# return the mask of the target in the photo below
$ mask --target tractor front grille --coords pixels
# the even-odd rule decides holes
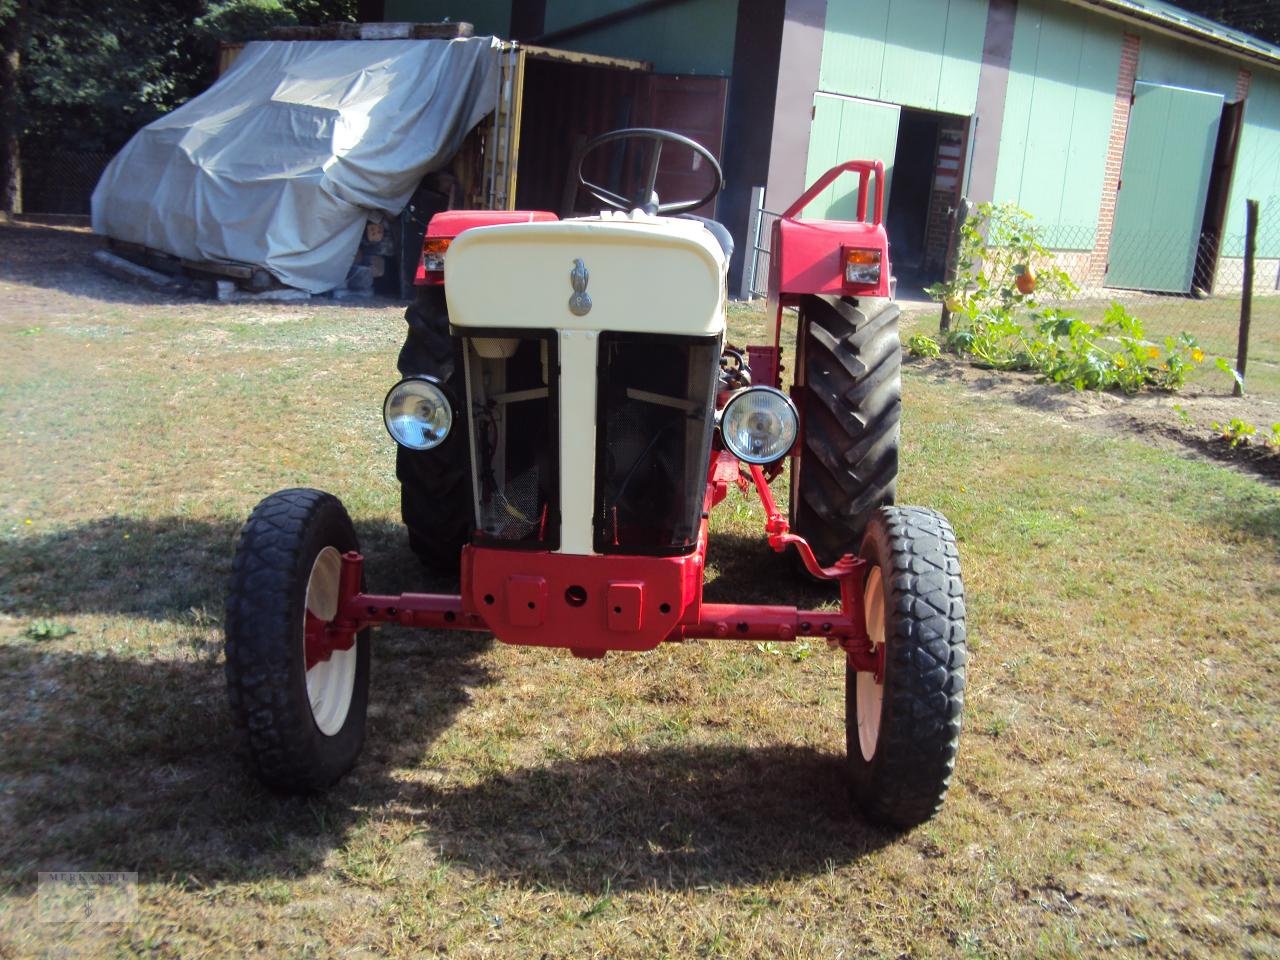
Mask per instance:
[[[556,337],[551,331],[519,331],[515,333],[488,330],[485,337],[464,337],[476,508],[476,542],[548,550],[558,549],[560,536],[559,439],[557,425],[558,396],[556,371],[558,366]]]
[[[720,346],[720,337],[687,337],[626,333],[602,333],[599,346],[597,432],[594,522],[594,548],[602,554],[677,555],[694,550],[701,518],[712,431]]]

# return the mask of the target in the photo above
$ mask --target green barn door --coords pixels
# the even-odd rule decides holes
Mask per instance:
[[[896,105],[842,96],[818,93],[814,97],[814,108],[806,170],[806,185],[811,184],[834,165],[851,160],[882,160],[886,170],[885,208],[887,212],[892,169],[896,148],[900,108]],[[804,212],[805,217],[816,219],[855,220],[858,177],[846,174],[811,202]],[[868,216],[872,214],[870,198]]]
[[[1222,95],[1139,81],[1135,84],[1105,282],[1111,287],[1184,293],[1190,292],[1223,99]]]

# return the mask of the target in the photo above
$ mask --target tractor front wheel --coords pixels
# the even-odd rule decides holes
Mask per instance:
[[[941,513],[917,507],[884,507],[872,513],[860,550],[867,565],[863,591],[867,628],[874,649],[882,653],[880,673],[860,672],[846,664],[846,724],[847,770],[851,799],[870,820],[898,828],[911,828],[929,819],[939,810],[953,773],[961,724],[967,658],[964,597],[955,533]]]
[[[802,403],[803,437],[791,474],[791,527],[808,541],[822,565],[832,564],[854,543],[858,543],[869,518],[877,508],[894,502],[898,467],[901,349],[898,334],[899,309],[894,302],[806,295],[799,306],[800,333],[797,378]]]
[[[359,632],[349,649],[322,649],[323,624],[333,619],[337,611],[341,554],[358,549],[356,534],[348,514],[337,498],[316,489],[293,489],[277,492],[259,503],[244,526],[233,562],[225,619],[225,671],[232,713],[246,740],[251,766],[266,785],[290,792],[308,792],[328,787],[353,767],[363,745],[368,697],[370,657],[368,631]]]

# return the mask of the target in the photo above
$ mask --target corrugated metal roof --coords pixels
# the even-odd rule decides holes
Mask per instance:
[[[1280,69],[1280,47],[1160,0],[1067,0],[1074,4],[1113,14],[1129,20],[1189,38]]]

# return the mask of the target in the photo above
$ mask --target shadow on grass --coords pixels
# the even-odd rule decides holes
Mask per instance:
[[[626,751],[553,764],[487,780],[475,787],[425,795],[420,802],[433,807],[425,819],[446,857],[478,871],[535,888],[553,888],[597,894],[623,889],[685,889],[711,884],[740,883],[817,873],[854,860],[895,840],[895,834],[868,826],[851,814],[844,787],[843,759],[807,747],[700,747]]]
[[[389,629],[376,634],[368,741],[355,772],[324,798],[287,798],[265,791],[247,772],[227,709],[219,623],[240,523],[170,517],[151,520],[108,517],[58,532],[10,539],[0,551],[0,609],[22,616],[54,618],[78,614],[122,615],[131,621],[109,633],[115,648],[82,650],[21,639],[0,648],[0,877],[26,887],[41,869],[137,869],[147,876],[231,880],[314,872],[368,812],[393,801],[399,789],[385,771],[416,762],[468,702],[470,689],[489,683],[488,672],[474,662],[493,640],[464,633],[425,634]],[[356,524],[371,584],[381,591],[456,590],[456,583],[428,580],[409,551],[400,524],[378,521]],[[132,658],[123,644],[140,635],[166,637],[164,660],[142,652]]]
[[[1219,510],[1214,517],[1215,522],[1250,539],[1270,542],[1280,550],[1280,498],[1260,496],[1252,496],[1238,501],[1228,510]]]
[[[146,520],[114,516],[102,518],[44,535],[24,535],[0,541],[0,610],[19,616],[52,618],[75,614],[117,614],[154,620],[183,619],[196,610],[220,620],[232,560],[242,522],[166,517]],[[456,592],[457,582],[428,577],[408,550],[403,527],[397,523],[376,521],[356,523],[371,590],[388,593],[410,590]]]
[[[825,603],[839,603],[839,591],[835,583],[814,580],[804,573],[794,548],[781,555],[770,549],[763,535],[747,535],[732,533],[713,533],[710,538],[707,557],[708,579],[705,585],[704,598],[709,603],[746,603],[792,605],[805,609],[813,609]]]
[[[361,843],[352,838],[366,822],[403,822],[410,831],[425,831],[448,859],[514,882],[592,892],[624,888],[677,888],[814,872],[855,858],[893,839],[854,820],[845,801],[840,758],[803,748],[700,747],[626,751],[493,776],[476,785],[449,789],[423,785],[413,774],[477,689],[494,681],[479,657],[494,641],[478,635],[384,630],[375,635],[369,728],[363,756],[354,771],[324,796],[291,799],[266,791],[247,772],[227,710],[216,615],[192,622],[191,609],[219,610],[238,525],[173,518],[145,522],[109,517],[55,535],[17,538],[0,560],[4,609],[26,616],[95,613],[126,615],[192,641],[171,644],[164,660],[116,646],[111,651],[24,640],[0,645],[0,884],[30,892],[39,870],[137,870],[144,877],[192,885],[300,877],[326,869],[358,882]],[[713,547],[721,575],[707,592],[710,599],[815,605],[834,596],[831,588],[801,581],[755,537],[718,536]],[[396,523],[358,523],[373,589],[455,589],[452,584],[424,581]]]
[[[893,841],[893,835],[865,826],[847,810],[840,757],[801,747],[702,747],[625,751],[496,775],[473,786],[436,789],[412,778],[423,757],[470,701],[470,691],[493,681],[477,657],[491,641],[473,636],[439,633],[416,639],[390,631],[389,642],[375,644],[371,713],[365,750],[355,770],[323,796],[283,797],[260,787],[247,771],[226,712],[221,666],[216,660],[176,662],[48,652],[33,644],[0,646],[0,781],[0,884],[29,894],[40,870],[137,870],[143,878],[187,885],[299,878],[324,870],[358,884],[365,844],[352,835],[367,823],[403,825],[406,833],[425,833],[446,860],[519,884],[586,892],[655,887],[672,889],[820,872]]]
[[[248,772],[227,709],[220,653],[193,660],[159,660],[92,653],[45,652],[39,644],[0,645],[0,879],[23,890],[34,885],[38,870],[138,870],[144,878],[196,883],[307,875],[321,868],[330,852],[341,849],[353,829],[397,799],[400,787],[387,771],[416,762],[469,701],[469,690],[490,683],[489,673],[474,661],[491,641],[471,635],[436,633],[420,639],[389,630],[375,641],[370,719],[365,750],[355,770],[326,795],[309,798],[282,797],[261,787]]]

